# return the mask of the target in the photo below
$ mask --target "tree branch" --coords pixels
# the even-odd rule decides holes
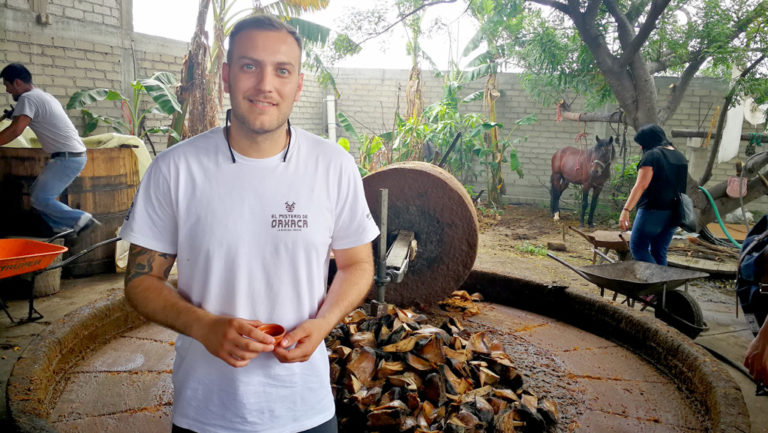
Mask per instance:
[[[357,43],[357,45],[361,45],[369,40],[373,39],[385,33],[404,20],[422,9],[439,4],[454,3],[457,1],[455,0],[437,0],[430,3],[427,3],[420,6],[408,13],[399,17],[396,21],[392,23],[382,30],[373,34]]]
[[[529,0],[530,2],[553,8],[566,15],[569,15],[568,5],[554,0]]]
[[[724,100],[721,110],[719,118],[715,141],[710,152],[709,159],[700,179],[698,183],[700,185],[704,185],[710,178],[713,165],[718,153],[722,139],[722,135],[725,124],[725,117],[729,106],[735,95],[739,82],[760,64],[766,57],[765,53],[757,59],[744,70],[734,82]]]
[[[676,83],[672,85],[672,89],[665,108],[660,111],[659,116],[659,120],[663,125],[673,112],[674,113],[680,104],[692,80],[706,60],[705,56],[702,57],[688,64]]]
[[[590,24],[592,24],[596,21],[599,10],[599,7],[602,1],[600,0],[589,0],[587,7],[583,15],[585,20]]]
[[[629,44],[623,47],[624,51],[620,59],[621,65],[627,65],[632,57],[639,51],[646,42],[653,30],[655,30],[657,21],[670,2],[670,0],[654,0],[644,22],[637,33]]]
[[[642,14],[650,0],[641,0],[632,3],[627,9],[625,13],[626,17],[633,26]]]
[[[605,0],[604,3],[617,24],[617,30],[620,43],[623,49],[629,45],[635,35],[632,25],[623,13],[619,9],[615,0]]]

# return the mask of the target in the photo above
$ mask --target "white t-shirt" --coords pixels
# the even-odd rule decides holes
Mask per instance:
[[[84,152],[86,149],[76,129],[61,105],[55,97],[35,87],[20,96],[14,109],[13,116],[25,115],[31,118],[29,126],[34,132],[40,142],[42,149],[49,154],[56,152]]]
[[[368,243],[379,234],[365,200],[362,182],[353,158],[343,148],[294,127],[286,162],[281,161],[284,153],[265,159],[250,159],[238,154],[233,165],[221,128],[216,128],[161,152],[148,169],[120,235],[129,242],[153,250],[177,255],[180,294],[210,312],[283,325],[288,330],[314,316],[326,293],[330,249],[344,249]],[[324,344],[320,344],[308,362],[282,364],[270,353],[262,354],[243,368],[234,368],[208,353],[198,341],[182,335],[177,339],[174,372],[174,424],[200,432],[298,432],[328,421],[336,412],[330,386],[328,358]]]

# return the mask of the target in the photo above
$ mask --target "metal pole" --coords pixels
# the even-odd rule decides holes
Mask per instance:
[[[377,299],[381,304],[385,303],[386,267],[387,239],[387,224],[388,202],[388,189],[384,188],[379,190],[380,194],[380,221],[379,225],[380,231],[377,274],[378,286],[378,294]]]

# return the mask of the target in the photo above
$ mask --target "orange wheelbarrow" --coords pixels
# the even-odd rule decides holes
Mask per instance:
[[[50,265],[59,255],[67,251],[67,247],[49,243],[54,240],[72,234],[72,229],[58,234],[44,242],[27,239],[0,239],[0,279],[27,274],[29,278],[25,278],[28,294],[29,309],[28,316],[23,322],[33,321],[42,319],[43,315],[34,308],[34,279],[39,274],[65,266],[84,255],[102,246],[118,241],[119,237],[112,238],[98,243],[74,255],[59,263]],[[6,302],[0,294],[0,306],[12,323],[22,323],[13,318],[8,310]]]

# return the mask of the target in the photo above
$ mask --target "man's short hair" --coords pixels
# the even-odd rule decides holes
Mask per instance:
[[[11,83],[18,79],[25,83],[30,84],[32,83],[32,77],[30,71],[23,65],[19,63],[11,63],[4,68],[0,73],[0,77],[5,80]]]
[[[303,49],[302,41],[295,28],[289,25],[277,18],[271,15],[262,14],[247,17],[236,23],[229,35],[228,43],[227,62],[231,64],[232,58],[232,54],[234,50],[234,42],[237,36],[242,32],[248,30],[277,31],[285,31],[295,40],[299,48],[300,56]]]

